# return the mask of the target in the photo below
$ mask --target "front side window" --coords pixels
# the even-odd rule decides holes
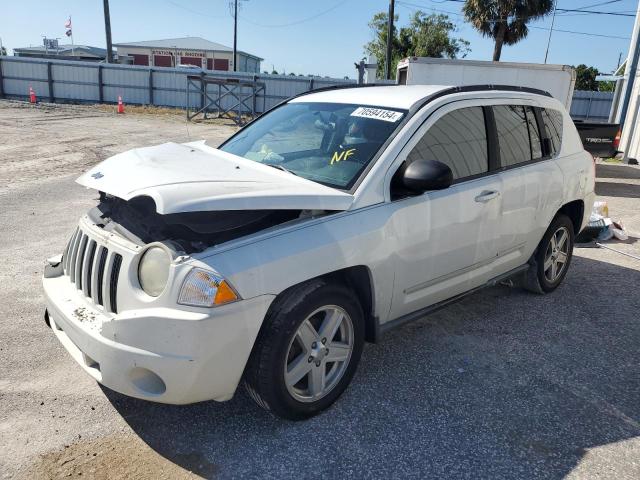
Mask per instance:
[[[511,105],[499,105],[493,107],[496,125],[501,163],[502,167],[506,167],[529,161],[531,160],[531,151],[528,126],[523,106]]]
[[[409,154],[407,158],[408,163],[418,160],[437,160],[449,166],[452,170],[454,179],[459,179],[484,173],[488,171],[488,157],[487,136],[483,111],[482,107],[467,107],[446,114],[435,122]]]
[[[406,113],[402,110],[347,104],[303,102],[286,104],[257,119],[221,146],[220,150],[258,162],[286,170],[301,177],[339,189],[350,189],[381,147],[394,131]]]

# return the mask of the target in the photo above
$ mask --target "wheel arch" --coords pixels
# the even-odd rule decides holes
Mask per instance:
[[[374,312],[375,305],[373,277],[369,268],[364,265],[356,265],[333,271],[311,278],[290,286],[278,294],[271,303],[265,315],[265,319],[269,317],[273,310],[278,307],[279,300],[280,300],[293,289],[297,289],[318,281],[331,282],[339,282],[352,290],[357,297],[362,308],[365,324],[365,341],[371,343],[376,343],[379,336],[378,319]],[[263,320],[252,346],[250,354],[244,368],[242,376],[244,378],[246,374],[248,366],[254,357],[255,348],[259,338],[263,335],[268,323]]]
[[[316,277],[310,278],[296,284],[290,286],[278,294],[271,304],[265,316],[266,318],[277,305],[279,300],[292,290],[300,287],[306,284],[318,281],[333,282],[337,282],[351,289],[356,296],[362,308],[365,324],[365,341],[372,343],[376,342],[377,334],[377,324],[378,320],[375,314],[375,303],[373,281],[371,270],[366,265],[356,265],[325,273]],[[264,321],[257,336],[259,336],[265,327]]]
[[[356,295],[362,308],[365,322],[365,341],[375,343],[377,336],[377,327],[378,321],[375,315],[373,279],[370,269],[366,266],[362,265],[358,265],[331,272],[325,276],[329,279],[334,279],[342,282],[352,289]]]
[[[575,236],[579,233],[581,229],[584,216],[584,200],[575,200],[565,204],[558,210],[557,214],[563,214],[567,216],[571,221],[573,225]]]

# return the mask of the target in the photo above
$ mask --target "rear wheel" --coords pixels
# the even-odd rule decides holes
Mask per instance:
[[[364,340],[364,327],[362,310],[353,293],[345,286],[338,284],[329,284],[322,280],[317,280],[295,287],[284,294],[270,310],[260,335],[254,347],[245,377],[245,383],[250,394],[259,405],[281,417],[296,420],[310,417],[329,407],[341,394],[348,385],[355,372],[362,351]]]
[[[525,287],[529,290],[538,293],[547,293],[556,289],[566,276],[572,257],[574,242],[574,234],[573,223],[566,215],[560,214],[555,217],[540,243],[530,263],[531,267],[526,276]]]

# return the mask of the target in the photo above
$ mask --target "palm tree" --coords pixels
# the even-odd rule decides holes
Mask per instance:
[[[527,23],[545,16],[552,12],[554,5],[554,0],[466,0],[463,9],[465,19],[473,25],[483,36],[493,38],[495,42],[493,61],[499,61],[503,44],[512,45],[526,37],[528,33]]]

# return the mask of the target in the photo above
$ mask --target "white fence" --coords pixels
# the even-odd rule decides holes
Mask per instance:
[[[198,70],[181,68],[168,68],[28,58],[0,56],[0,97],[28,98],[29,86],[33,87],[38,98],[56,102],[115,103],[120,95],[126,103],[178,107],[185,108],[187,100],[187,75],[199,74]],[[265,84],[265,93],[259,95],[256,102],[258,112],[268,109],[287,98],[303,92],[332,85],[355,84],[355,80],[219,71],[207,71],[206,74],[222,78],[257,80]],[[576,91],[574,95],[570,113],[574,119],[601,122],[607,121],[613,98],[613,92]],[[200,99],[195,95],[191,95],[189,108],[200,106]],[[232,99],[226,99],[222,106],[228,107]]]
[[[575,89],[572,101],[570,113],[574,120],[579,120],[595,122],[607,122],[613,101],[614,96],[614,92],[583,91]]]
[[[200,74],[199,70],[184,68],[168,68],[99,63],[0,56],[0,97],[25,98],[29,96],[29,87],[33,88],[38,98],[54,102],[116,103],[120,95],[125,103],[177,107],[186,107],[187,75]],[[206,74],[221,78],[230,78],[256,80],[265,83],[265,93],[260,95],[256,104],[259,111],[270,108],[285,99],[303,92],[332,85],[355,84],[355,80],[219,71],[205,71]],[[191,107],[197,107],[201,100],[194,95],[190,99]]]

